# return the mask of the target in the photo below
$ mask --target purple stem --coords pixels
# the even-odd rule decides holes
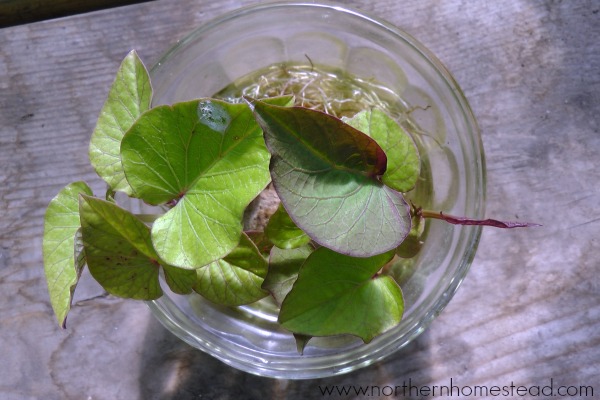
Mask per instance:
[[[487,219],[481,220],[449,215],[442,212],[437,212],[415,208],[415,214],[424,218],[439,219],[455,225],[466,225],[489,226],[509,229],[513,228],[542,226],[541,224],[525,222],[509,221],[502,221],[494,219]]]

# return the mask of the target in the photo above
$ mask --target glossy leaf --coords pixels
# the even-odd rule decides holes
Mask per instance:
[[[300,268],[307,258],[314,250],[311,245],[306,245],[293,249],[282,249],[275,247],[271,250],[269,261],[268,273],[262,285],[262,288],[269,291],[275,299],[278,304],[281,304],[291,289],[297,278]]]
[[[124,59],[119,69],[115,80],[111,87],[106,101],[103,106],[91,139],[89,153],[91,163],[98,175],[104,179],[113,190],[123,191],[130,195],[134,193],[125,178],[120,157],[120,149],[121,141],[125,133],[142,113],[150,108],[152,95],[152,89],[147,70],[137,55],[135,51],[131,51]]]
[[[378,335],[398,324],[401,319],[404,307],[401,289],[389,276],[375,276],[379,269],[393,257],[393,252],[367,258],[356,258],[336,253],[326,248],[319,248],[310,255],[302,267],[295,284],[282,304],[279,319],[283,327],[295,333],[312,336],[325,336],[343,334],[351,334],[360,337],[364,342],[368,342]]]
[[[151,300],[159,297],[163,294],[158,281],[159,269],[158,258],[152,247],[149,228],[132,214],[110,202],[87,196],[81,195],[79,205],[83,239],[88,267],[95,280],[109,293],[116,296],[144,300]]]
[[[270,218],[265,229],[265,233],[269,240],[276,246],[283,249],[291,249],[296,248],[308,243],[310,241],[310,237],[294,224],[294,223],[287,213],[284,207],[281,204],[276,211]]]
[[[266,261],[254,244],[246,235],[242,234],[239,244],[235,249],[224,258],[211,263],[196,270],[197,277],[194,291],[211,301],[220,304],[230,306],[236,306],[254,302],[268,295],[261,287],[267,272],[268,267]]]
[[[383,253],[397,247],[410,230],[410,218],[409,207],[401,194],[385,186],[376,178],[385,171],[385,154],[373,139],[335,118],[323,113],[298,107],[282,108],[255,101],[252,106],[265,133],[265,141],[272,155],[270,170],[274,186],[285,208],[293,221],[316,242],[335,251],[354,256],[365,257]]]
[[[80,224],[78,198],[81,193],[91,195],[92,191],[84,182],[74,182],[64,188],[52,199],[45,213],[43,243],[43,252],[44,268],[49,291],[51,304],[59,324],[64,328],[66,324],[66,318],[71,306],[73,294],[79,279],[85,261],[82,257],[80,235],[78,235]]]
[[[264,188],[270,181],[268,169],[269,155],[265,147],[260,130],[247,106],[243,104],[230,104],[214,100],[196,100],[169,106],[159,106],[145,113],[128,132],[122,141],[121,154],[127,178],[138,196],[150,204],[177,203],[165,215],[157,219],[152,228],[152,239],[159,256],[168,264],[188,269],[198,268],[223,257],[237,246],[242,229],[241,219],[245,208]]]
[[[384,112],[378,109],[361,111],[350,119],[344,119],[345,122],[371,137],[380,145],[387,155],[387,168],[382,177],[382,182],[393,189],[402,192],[407,192],[413,189],[419,177],[420,171],[420,160],[417,148],[413,140],[395,120],[390,117]]]

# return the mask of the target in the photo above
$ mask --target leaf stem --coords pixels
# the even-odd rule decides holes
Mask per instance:
[[[442,220],[451,224],[460,225],[493,226],[492,227],[508,229],[524,227],[531,227],[542,226],[541,224],[515,221],[502,221],[494,219],[476,219],[461,217],[445,214],[441,211],[437,212],[429,210],[423,210],[422,208],[413,206],[413,214],[425,218],[437,219]]]

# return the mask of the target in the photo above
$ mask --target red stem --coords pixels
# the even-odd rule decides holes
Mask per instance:
[[[535,223],[512,221],[502,221],[494,219],[487,219],[481,220],[454,216],[441,212],[437,212],[414,207],[414,211],[416,215],[425,218],[439,219],[452,224],[459,225],[493,226],[492,227],[511,229],[509,228],[529,227],[542,226],[539,224]]]

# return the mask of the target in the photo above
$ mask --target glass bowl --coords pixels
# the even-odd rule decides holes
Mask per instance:
[[[251,73],[273,65],[322,65],[351,74],[365,82],[383,87],[390,104],[395,102],[397,120],[410,130],[419,148],[423,164],[421,180],[411,200],[430,209],[456,215],[480,218],[484,215],[485,189],[485,168],[483,150],[476,122],[465,98],[451,75],[432,54],[413,38],[391,24],[341,5],[309,2],[280,2],[239,9],[200,27],[169,50],[151,70],[156,105],[210,96]],[[293,379],[315,378],[345,373],[372,364],[403,347],[423,331],[448,303],[466,274],[473,259],[482,228],[456,226],[437,220],[428,220],[424,245],[416,257],[398,263],[393,271],[403,290],[406,308],[402,323],[366,344],[352,336],[313,338],[301,355],[298,351],[293,336],[277,324],[277,306],[268,298],[247,306],[231,308],[215,305],[196,295],[182,296],[166,292],[163,297],[149,303],[150,309],[165,327],[189,344],[238,369],[262,376]]]

